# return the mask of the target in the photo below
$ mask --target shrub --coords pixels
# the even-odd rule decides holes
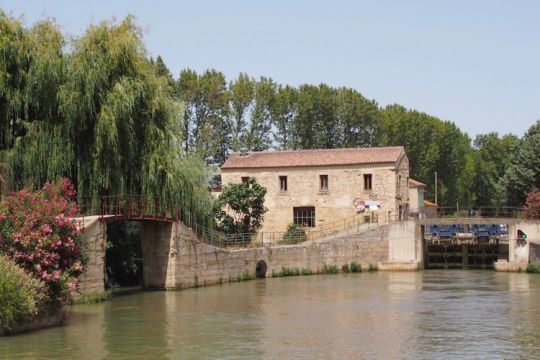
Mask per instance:
[[[277,272],[273,270],[272,271],[272,277],[283,277],[296,276],[300,275],[300,270],[297,268],[293,268],[285,267],[286,266],[282,267],[281,271]]]
[[[361,264],[355,261],[352,261],[350,265],[350,269],[352,273],[358,273],[362,271],[362,269]]]
[[[47,292],[46,285],[42,282],[34,278],[8,258],[0,256],[0,334],[8,332],[15,321],[26,321],[30,320],[39,314],[45,308],[47,300]]]
[[[349,265],[350,264],[344,264],[342,267],[342,271],[345,273],[349,273],[350,272]]]
[[[370,272],[378,271],[378,267],[377,264],[371,264],[370,262],[368,269],[369,273]]]
[[[311,269],[307,268],[302,268],[301,273],[303,275],[313,275],[314,273]]]
[[[337,266],[333,265],[323,264],[323,266],[321,272],[324,274],[334,274],[338,273],[338,269]]]
[[[526,271],[529,273],[540,273],[540,267],[535,263],[529,263],[527,266]]]
[[[282,267],[281,274],[281,276],[287,277],[288,276],[296,276],[300,274],[299,270],[296,267],[295,269],[286,267]]]
[[[295,244],[307,241],[307,237],[305,232],[303,228],[298,225],[294,224],[289,224],[287,230],[282,239],[281,243],[288,244]]]
[[[6,197],[0,204],[0,253],[11,259],[18,265],[46,284],[52,302],[63,302],[69,298],[70,293],[78,288],[79,277],[82,272],[83,259],[81,251],[81,238],[74,222],[71,218],[76,214],[77,205],[68,198],[75,195],[75,191],[69,181],[65,178],[59,186],[48,183],[39,191],[20,190]]]
[[[540,221],[540,191],[533,193],[528,196],[525,203],[525,217],[529,219],[539,219]]]

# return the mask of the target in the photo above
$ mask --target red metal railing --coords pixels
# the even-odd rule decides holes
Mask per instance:
[[[101,198],[100,211],[100,218],[102,221],[133,220],[150,220],[170,222],[183,221],[183,211],[179,208],[168,201],[157,201],[149,202],[148,199],[142,196],[123,196],[117,195],[115,196],[105,196]]]

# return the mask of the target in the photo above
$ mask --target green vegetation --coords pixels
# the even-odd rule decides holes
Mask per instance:
[[[224,187],[222,193],[214,204],[214,215],[217,222],[218,229],[229,234],[251,234],[256,232],[262,225],[263,215],[267,210],[264,206],[264,198],[266,193],[266,189],[257,183],[255,178],[249,178],[246,182],[235,184],[229,184]],[[251,237],[247,236],[245,240],[249,241]]]
[[[237,276],[232,280],[235,282],[239,282],[251,280],[255,279],[256,277],[255,275],[250,273],[249,271],[245,270],[244,272],[237,274]]]
[[[315,272],[308,268],[302,268],[301,270],[301,274],[307,276],[316,274],[315,273]]]
[[[272,277],[283,277],[296,276],[300,275],[300,270],[297,268],[293,268],[285,267],[286,266],[282,267],[281,271],[279,272],[272,271]]]
[[[289,224],[281,242],[281,243],[286,244],[295,244],[307,241],[307,237],[304,229],[300,226],[296,224]]]
[[[113,291],[114,290],[110,289],[109,290],[101,292],[95,292],[84,294],[74,299],[71,303],[74,305],[91,304],[98,303],[109,300],[113,297]]]
[[[368,271],[371,272],[373,272],[378,271],[378,267],[377,264],[372,264],[370,263],[368,267]]]
[[[529,273],[536,273],[534,274],[540,273],[540,267],[535,263],[529,263],[527,266],[526,271]]]
[[[321,271],[322,274],[334,274],[338,273],[338,267],[335,265],[333,265],[323,264]]]
[[[342,267],[342,271],[345,273],[349,273],[350,271],[349,264],[344,264]]]
[[[0,147],[0,162],[5,163],[4,178],[11,189],[19,189],[30,183],[40,188],[47,181],[57,181],[64,177],[70,179],[77,187],[79,203],[83,198],[86,206],[98,208],[100,195],[142,194],[142,200],[152,204],[170,203],[191,212],[199,222],[209,218],[211,197],[207,190],[207,172],[204,162],[182,151],[183,122],[178,115],[184,107],[173,96],[174,87],[166,76],[162,61],[154,62],[149,58],[142,40],[142,32],[131,16],[120,22],[105,22],[90,26],[82,36],[71,40],[61,32],[60,27],[52,20],[41,21],[28,28],[23,27],[21,21],[8,16],[0,10],[0,41],[3,55],[0,59],[0,73],[10,75],[0,77]]]
[[[525,217],[529,219],[535,219],[540,220],[540,191],[531,194],[526,198],[525,205],[526,210],[525,211]]]
[[[34,278],[13,262],[4,256],[0,256],[0,335],[9,332],[11,327],[14,322],[27,321],[31,320],[44,310],[49,300],[46,284]]]
[[[82,36],[71,38],[62,33],[60,26],[52,20],[43,20],[29,27],[0,11],[0,41],[3,55],[0,59],[0,73],[9,74],[0,78],[0,162],[7,164],[3,174],[11,187],[17,189],[30,182],[42,187],[46,180],[71,179],[79,191],[79,200],[90,197],[96,207],[98,197],[107,194],[142,194],[147,201],[170,201],[194,213],[198,222],[208,219],[211,199],[207,191],[208,175],[207,165],[221,165],[230,153],[245,145],[249,150],[326,148],[404,145],[410,161],[411,177],[427,183],[426,198],[434,199],[434,171],[439,174],[439,206],[502,205],[522,206],[527,196],[540,187],[540,121],[533,125],[522,139],[513,135],[481,134],[472,140],[453,123],[422,112],[395,104],[383,107],[352,88],[305,84],[295,87],[279,84],[267,77],[254,78],[244,73],[229,81],[222,72],[212,69],[200,73],[186,68],[174,79],[160,55],[155,60],[149,57],[142,39],[142,32],[132,17],[90,26]]]
[[[361,264],[355,261],[352,261],[350,265],[350,269],[352,273],[358,273],[362,271],[362,267]]]

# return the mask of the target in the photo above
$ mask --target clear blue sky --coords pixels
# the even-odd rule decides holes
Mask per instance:
[[[145,42],[152,56],[161,55],[175,76],[184,68],[188,67],[201,72],[209,67],[223,71],[229,80],[243,71],[253,76],[268,76],[283,84],[320,83],[352,87],[382,105],[397,103],[452,121],[471,135],[493,131],[520,135],[540,117],[540,1],[481,0],[335,1],[292,0],[152,1],[103,0],[83,1],[3,0],[0,7],[15,17],[24,16],[26,26],[44,17],[53,17],[70,35],[80,35],[88,25],[105,19],[122,18],[128,14],[135,15],[144,31]]]

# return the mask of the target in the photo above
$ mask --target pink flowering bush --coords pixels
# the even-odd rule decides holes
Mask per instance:
[[[71,218],[75,216],[77,209],[77,204],[69,199],[76,193],[69,180],[65,179],[58,186],[47,182],[41,190],[36,191],[22,190],[11,194],[3,199],[0,203],[0,253],[10,258],[18,265],[46,284],[52,301],[62,303],[69,299],[71,292],[78,290],[79,278],[83,269],[83,257],[81,251],[81,240],[79,231]]]

